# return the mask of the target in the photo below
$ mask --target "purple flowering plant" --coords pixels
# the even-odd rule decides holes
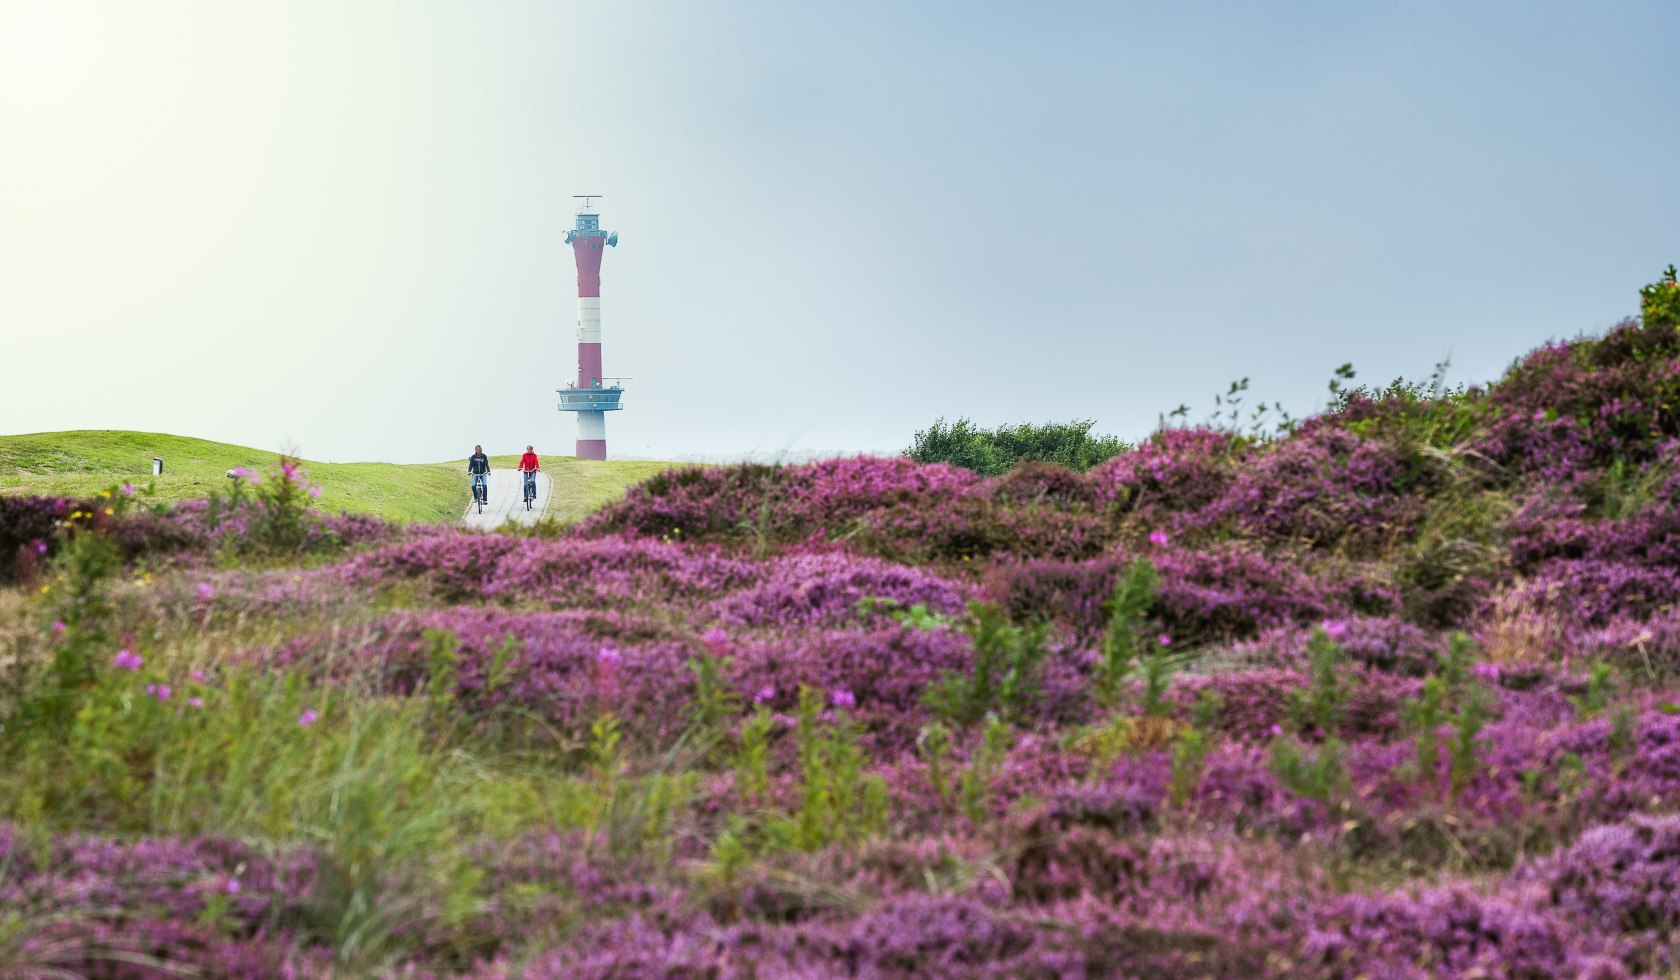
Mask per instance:
[[[1680,808],[1680,418],[1680,337],[1655,309],[1640,323],[1536,350],[1490,386],[1353,388],[1347,371],[1330,410],[1270,435],[1169,428],[1080,473],[1036,464],[998,477],[904,458],[672,469],[573,526],[521,537],[313,516],[309,479],[292,459],[210,504],[124,511],[122,488],[88,502],[0,498],[4,687],[0,687],[0,905],[27,921],[26,955],[76,975],[144,976],[152,961],[207,976],[836,975],[1663,976],[1679,971],[1675,811]]]

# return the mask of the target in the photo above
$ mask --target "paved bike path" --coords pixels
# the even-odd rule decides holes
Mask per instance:
[[[533,524],[541,517],[547,507],[551,488],[549,477],[540,471],[537,476],[537,496],[530,511],[525,510],[521,475],[515,470],[496,470],[489,474],[487,502],[481,515],[476,504],[469,502],[462,523],[469,528],[490,529],[501,526],[511,518],[520,524]]]

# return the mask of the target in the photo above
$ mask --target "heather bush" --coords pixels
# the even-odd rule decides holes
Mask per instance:
[[[767,561],[755,584],[726,596],[711,605],[719,621],[726,626],[838,626],[857,619],[859,603],[865,600],[887,600],[905,606],[919,606],[936,615],[956,615],[962,613],[974,595],[970,586],[911,567],[871,558],[859,558],[840,553],[786,556]]]
[[[1600,935],[1575,928],[1563,920],[1537,913],[1526,900],[1482,896],[1462,886],[1447,886],[1409,895],[1347,897],[1326,908],[1304,945],[1309,962],[1337,976],[1378,975],[1400,977],[1488,975],[1541,978],[1560,975],[1607,978],[1628,976],[1614,956],[1615,946]]]
[[[90,501],[0,501],[0,974],[272,976],[1371,976],[1665,976],[1680,968],[1673,812],[1680,804],[1680,440],[1674,414],[1680,347],[1660,282],[1642,294],[1646,322],[1535,351],[1491,386],[1447,389],[1443,377],[1369,390],[1339,371],[1329,412],[1264,433],[1234,385],[1210,428],[1167,430],[1084,471],[1029,461],[996,476],[904,458],[669,470],[577,525],[516,536],[313,515],[300,472],[238,483],[213,501],[157,509],[116,490]]]
[[[1545,885],[1548,904],[1585,928],[1606,935],[1628,935],[1643,951],[1636,962],[1641,969],[1666,972],[1676,968],[1674,943],[1680,923],[1680,817],[1666,816],[1635,816],[1619,823],[1594,827],[1584,832],[1572,846],[1521,871],[1518,878]]]
[[[1242,452],[1239,441],[1226,433],[1202,429],[1164,429],[1130,452],[1122,453],[1087,474],[1099,501],[1142,513],[1186,513],[1200,510],[1218,498],[1236,475]]]
[[[1299,563],[1277,559],[1241,545],[1227,544],[1199,552],[1171,545],[1154,548],[1146,554],[1159,573],[1160,585],[1152,610],[1164,632],[1187,641],[1235,640],[1288,624],[1306,624],[1334,618],[1393,612],[1398,600],[1392,587],[1354,566],[1340,566],[1319,575],[1304,569]],[[1131,558],[1118,554],[1086,562],[1042,560],[996,565],[987,583],[990,593],[1017,619],[1042,619],[1064,624],[1080,637],[1095,637],[1107,624],[1106,606]]]
[[[1501,414],[1479,449],[1502,466],[1564,481],[1587,469],[1602,467],[1617,459],[1643,462],[1653,457],[1658,446],[1680,434],[1680,370],[1674,366],[1680,351],[1680,333],[1669,323],[1624,321],[1601,338],[1588,338],[1545,346],[1526,357],[1491,389],[1490,402]]]
[[[1013,507],[1081,508],[1095,506],[1098,501],[1095,487],[1072,468],[1038,463],[1020,463],[999,479],[993,481],[989,489],[990,498],[1003,505]]]
[[[45,563],[56,550],[59,527],[72,511],[91,510],[93,505],[59,498],[0,496],[0,585],[11,584],[28,578]]]
[[[623,501],[603,509],[583,525],[586,534],[621,532],[694,541],[714,539],[741,540],[754,537],[778,541],[800,541],[825,531],[832,537],[855,531],[871,512],[896,505],[914,505],[930,509],[968,496],[982,488],[981,477],[964,469],[938,464],[920,465],[906,458],[854,457],[783,468],[744,463],[738,466],[679,469],[653,478],[631,489]]]
[[[1256,538],[1366,554],[1412,532],[1422,517],[1422,500],[1413,488],[1428,475],[1423,466],[1382,444],[1327,425],[1305,426],[1294,435],[1256,452],[1222,494],[1196,515],[1197,524],[1229,527]]]

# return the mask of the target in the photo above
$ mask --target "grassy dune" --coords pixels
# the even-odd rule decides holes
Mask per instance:
[[[172,500],[196,498],[226,484],[225,472],[237,466],[272,469],[277,454],[251,448],[175,435],[114,430],[85,430],[0,436],[0,494],[87,495],[115,482],[154,483],[160,497]],[[331,512],[355,511],[403,521],[444,522],[459,519],[469,493],[463,460],[424,464],[304,462],[311,478],[325,489],[318,505]],[[598,462],[551,457],[543,462],[556,486],[547,516],[569,522],[622,494],[626,487],[669,466],[659,462]],[[149,472],[154,455],[165,459],[165,473],[154,481]],[[512,468],[517,456],[493,457],[493,466]]]

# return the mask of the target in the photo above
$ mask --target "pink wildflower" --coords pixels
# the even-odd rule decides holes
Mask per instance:
[[[1348,627],[1345,621],[1331,619],[1333,620],[1325,620],[1322,624],[1322,628],[1328,637],[1334,639],[1341,639],[1346,637],[1348,633]]]
[[[1277,724],[1274,724],[1270,727],[1269,731],[1272,736],[1277,737],[1283,735],[1283,730],[1281,726]]]
[[[201,669],[194,668],[190,670],[188,675],[190,680],[201,684],[206,683],[206,676]]]
[[[135,489],[131,483],[124,483],[120,488],[122,493],[126,496],[131,496],[135,493]]]
[[[830,702],[835,708],[846,709],[855,708],[857,702],[854,693],[848,689],[841,688],[830,692]]]
[[[1162,633],[1158,638],[1158,642],[1160,646],[1165,647],[1170,646],[1173,641],[1171,635]]]
[[[773,699],[776,695],[776,688],[771,685],[767,684],[759,689],[754,698],[754,704],[763,704]]]
[[[1471,672],[1474,676],[1490,682],[1497,683],[1501,676],[1501,669],[1497,664],[1482,662],[1473,666]]]
[[[55,635],[62,635],[67,629],[67,625],[61,620],[55,620],[51,626],[51,632]]]
[[[308,492],[311,498],[319,498],[322,493],[322,487],[315,485],[309,488]]]
[[[196,696],[192,696],[187,699],[187,704],[191,707],[197,709],[202,708],[204,703],[201,697]]]
[[[234,895],[239,893],[241,889],[240,881],[236,878],[230,878],[227,882],[225,888],[226,893],[230,895]]]
[[[48,551],[48,547],[46,543],[39,539],[32,542],[32,547],[38,555],[44,555]]]
[[[316,722],[319,717],[318,711],[314,709],[307,709],[298,718],[297,723],[299,727],[308,727]]]
[[[143,658],[125,648],[118,651],[112,662],[115,668],[132,672],[139,669],[144,663]]]
[[[1157,530],[1150,533],[1147,540],[1153,545],[1159,547],[1164,547],[1168,545],[1170,539],[1165,531]]]
[[[207,582],[197,584],[195,592],[198,598],[205,600],[209,600],[213,598],[215,594],[215,589],[213,585]]]
[[[168,685],[155,683],[147,685],[146,690],[147,694],[161,701],[166,701],[170,698],[172,691]]]

